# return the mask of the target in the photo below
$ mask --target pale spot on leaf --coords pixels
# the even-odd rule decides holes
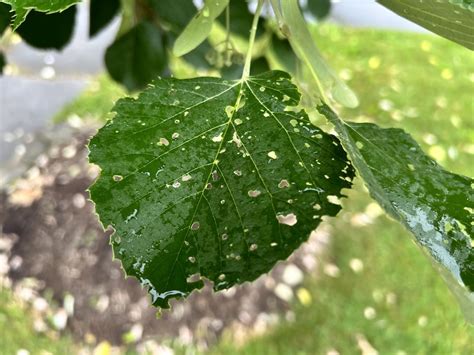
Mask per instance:
[[[278,158],[276,153],[274,152],[276,151],[271,151],[266,155],[272,159],[276,159]]]
[[[284,224],[290,226],[292,226],[296,224],[297,222],[297,216],[293,213],[292,213],[284,215],[282,214],[276,216],[277,219],[280,224]]]
[[[259,196],[262,193],[258,190],[252,190],[248,191],[248,194],[249,196],[254,198]]]

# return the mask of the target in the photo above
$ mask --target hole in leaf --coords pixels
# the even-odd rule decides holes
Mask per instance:
[[[254,198],[259,196],[262,193],[258,190],[252,190],[248,191],[248,194],[249,196]]]
[[[157,144],[160,146],[165,145],[163,146],[167,146],[169,145],[169,141],[165,138],[160,138],[159,142]]]
[[[186,281],[188,282],[186,283],[193,283],[198,281],[201,280],[201,276],[200,273],[196,273],[188,277]]]
[[[282,179],[278,185],[279,188],[286,188],[290,186],[288,181],[286,179]]]
[[[253,251],[257,250],[258,246],[257,244],[251,244],[249,248],[249,251]]]
[[[292,226],[296,224],[297,222],[297,216],[293,213],[289,213],[291,214],[283,215],[282,214],[276,216],[278,221],[280,224],[284,224],[290,226]]]
[[[328,202],[329,202],[336,205],[341,205],[341,201],[337,196],[333,195],[328,195],[327,198]]]
[[[275,152],[276,151],[271,151],[266,155],[272,159],[276,159],[278,158]]]

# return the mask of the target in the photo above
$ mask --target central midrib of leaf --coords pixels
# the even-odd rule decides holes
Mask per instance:
[[[159,80],[136,99],[123,99],[114,107],[117,114],[90,142],[90,161],[99,165],[102,170],[100,178],[91,188],[91,195],[104,226],[111,225],[117,230],[113,242],[116,257],[120,258],[127,274],[136,276],[149,288],[154,304],[166,308],[168,298],[186,295],[203,285],[201,276],[213,280],[215,289],[227,288],[235,284],[254,279],[271,268],[276,261],[284,259],[308,237],[324,215],[335,215],[341,208],[336,202],[342,188],[350,186],[353,171],[337,139],[312,126],[305,112],[287,108],[298,104],[300,95],[286,73],[272,72],[230,83],[216,77],[184,80],[168,79]]]
[[[202,200],[204,198],[204,193],[207,186],[210,180],[212,175],[212,171],[217,167],[217,161],[219,152],[222,148],[224,142],[230,127],[233,126],[236,132],[235,128],[232,124],[232,119],[236,110],[238,109],[238,106],[242,96],[242,90],[243,80],[242,80],[223,92],[217,96],[219,96],[236,86],[241,86],[235,103],[232,112],[229,116],[229,120],[225,123],[225,130],[223,134],[223,138],[220,142],[217,150],[213,160],[206,179],[204,183],[201,191],[199,195],[199,199],[196,204],[196,206],[187,227],[187,231],[185,235],[181,244],[181,247],[175,260],[170,274],[166,282],[165,288],[167,288],[171,277],[173,275],[176,264],[181,254],[184,245],[188,238],[194,220]],[[240,217],[240,212],[235,204],[237,212]],[[213,129],[219,128],[219,126],[215,126]]]
[[[209,172],[201,190],[199,194],[199,198],[191,218],[188,223],[187,233],[184,237],[178,254],[173,265],[170,276],[166,282],[165,288],[167,288],[177,262],[181,253],[183,247],[189,236],[190,231],[197,212],[203,199],[209,204],[204,195],[206,188],[210,181],[213,171],[216,170],[220,174],[229,193],[232,197],[232,201],[239,219],[240,224],[242,228],[242,231],[245,235],[245,228],[242,221],[241,214],[230,187],[226,182],[224,173],[219,169],[218,162],[219,153],[222,149],[226,141],[229,140],[234,133],[240,138],[237,128],[233,122],[234,117],[238,110],[245,90],[249,90],[253,95],[253,96],[265,109],[269,110],[258,98],[248,84],[249,79],[241,79],[232,86],[217,96],[219,96],[225,93],[229,90],[235,87],[240,87],[237,97],[233,106],[227,106],[226,111],[228,118],[227,122],[223,125],[225,128],[218,146],[213,160],[210,166]],[[273,202],[273,196],[262,177],[258,168],[252,156],[243,143],[241,143],[256,170],[257,174],[265,189],[269,197],[275,216],[277,216],[277,211]],[[289,135],[288,136],[289,140],[296,153],[299,155]],[[278,119],[270,112],[270,116],[278,122]],[[218,244],[220,244],[219,236],[217,235]],[[211,129],[216,129],[221,126],[216,126]],[[281,239],[281,229],[279,229],[280,237]],[[221,247],[220,252],[222,258]]]

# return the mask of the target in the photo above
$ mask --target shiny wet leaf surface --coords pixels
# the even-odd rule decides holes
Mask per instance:
[[[376,0],[382,5],[401,16],[439,35],[464,46],[472,50],[474,49],[474,31],[472,30],[474,25],[474,3],[470,0],[448,0],[426,1],[392,0]]]
[[[403,223],[415,235],[415,240],[433,259],[451,288],[465,306],[468,318],[473,319],[472,308],[474,300],[474,268],[473,231],[474,195],[473,191],[474,181],[470,178],[448,172],[425,154],[411,136],[400,129],[384,129],[369,123],[343,122],[327,105],[322,105],[317,108],[334,124],[355,166],[363,178],[370,193],[390,215]]]
[[[149,289],[154,305],[167,308],[169,298],[182,297],[203,286],[202,276],[214,282],[215,291],[228,288],[235,284],[253,280],[270,269],[279,260],[285,259],[301,244],[318,225],[324,215],[335,216],[340,209],[341,189],[350,187],[353,171],[337,138],[311,125],[305,112],[296,110],[300,95],[286,73],[274,71],[241,81],[227,81],[217,78],[200,78],[185,80],[159,79],[136,99],[122,99],[115,106],[116,115],[90,142],[90,161],[100,166],[102,173],[91,189],[91,196],[104,226],[112,225],[116,231],[112,239],[115,256],[120,259],[127,274],[135,276]]]

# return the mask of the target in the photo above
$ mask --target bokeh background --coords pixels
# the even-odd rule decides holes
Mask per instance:
[[[119,263],[113,260],[107,232],[103,231],[88,200],[87,187],[98,176],[97,168],[87,163],[86,141],[107,118],[115,100],[127,94],[104,73],[103,54],[121,25],[119,17],[93,40],[88,39],[88,11],[86,2],[79,7],[74,39],[62,52],[33,50],[11,32],[0,40],[9,62],[0,81],[0,354],[191,354],[209,352],[215,354],[474,354],[474,329],[466,324],[453,296],[404,228],[386,216],[370,198],[359,179],[344,202],[344,208],[337,218],[328,218],[290,258],[256,281],[214,295],[208,287],[184,301],[175,301],[171,311],[158,314],[150,305],[147,294],[134,279],[125,279]],[[469,176],[474,176],[474,54],[467,49],[431,34],[371,1],[334,1],[330,17],[325,22],[312,24],[313,34],[321,51],[338,73],[359,95],[361,105],[355,109],[339,109],[343,118],[403,128],[415,138],[426,152],[449,170]],[[175,75],[186,75],[177,68]]]

